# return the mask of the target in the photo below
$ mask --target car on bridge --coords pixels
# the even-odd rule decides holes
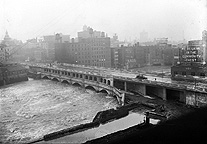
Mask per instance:
[[[148,78],[142,75],[137,75],[136,77],[137,79],[141,79],[142,81],[142,79],[146,79]]]

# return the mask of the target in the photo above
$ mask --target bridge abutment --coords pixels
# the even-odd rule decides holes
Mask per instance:
[[[121,99],[121,105],[124,106],[125,104],[125,93],[122,93],[121,96],[122,96]]]

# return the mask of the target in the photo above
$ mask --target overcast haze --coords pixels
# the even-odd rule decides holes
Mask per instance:
[[[59,32],[71,35],[71,38],[77,36],[77,32],[82,30],[83,25],[89,26],[96,30],[104,31],[111,37],[114,33],[118,34],[120,40],[132,40],[139,37],[139,33],[144,30],[149,33],[149,38],[163,37],[167,37],[171,40],[179,40],[183,39],[183,31],[185,39],[189,40],[192,39],[201,39],[201,32],[205,29],[207,29],[207,8],[206,0],[0,0],[0,38],[3,38],[7,29],[11,37],[17,39],[25,41],[25,40],[45,35],[53,34]]]

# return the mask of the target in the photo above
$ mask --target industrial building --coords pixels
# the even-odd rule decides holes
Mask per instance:
[[[207,74],[206,59],[207,61],[206,54],[206,42],[207,36],[206,31],[203,31],[203,35],[202,40],[193,40],[189,41],[187,47],[184,47],[186,48],[180,50],[180,53],[179,60],[176,65],[172,66],[171,69],[171,74],[173,78],[180,75],[185,76],[189,75],[194,76],[196,76],[205,77]]]

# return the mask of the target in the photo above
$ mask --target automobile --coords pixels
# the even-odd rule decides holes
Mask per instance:
[[[148,78],[142,75],[137,75],[136,78],[139,79],[146,79]]]

